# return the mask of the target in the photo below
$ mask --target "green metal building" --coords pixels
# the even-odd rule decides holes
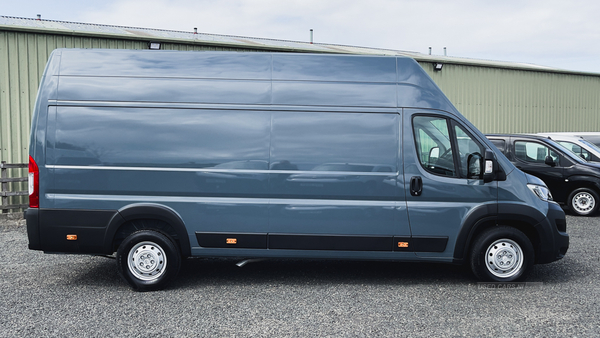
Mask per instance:
[[[151,42],[160,44],[160,49],[179,50],[264,51],[321,53],[338,53],[409,56],[417,60],[446,94],[455,106],[484,133],[523,133],[565,131],[600,131],[600,74],[568,71],[527,64],[499,62],[432,55],[410,52],[302,42],[206,34],[193,31],[186,32],[41,20],[0,16],[0,160],[9,163],[26,163],[28,159],[28,145],[31,116],[39,84],[48,57],[55,48],[149,49]],[[442,65],[442,70],[433,70],[437,63]]]

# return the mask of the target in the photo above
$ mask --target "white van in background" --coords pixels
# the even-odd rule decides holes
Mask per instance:
[[[582,134],[596,134],[600,144],[600,133],[538,133],[538,135],[549,137],[556,142],[585,160],[589,162],[600,162],[600,150],[599,146],[583,137]]]

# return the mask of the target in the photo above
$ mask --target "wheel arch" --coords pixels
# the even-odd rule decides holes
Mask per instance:
[[[507,226],[515,228],[525,234],[533,245],[536,262],[540,254],[542,238],[540,232],[544,229],[538,229],[538,226],[544,217],[538,210],[526,205],[509,203],[502,206],[496,215],[485,214],[481,211],[470,215],[471,217],[466,219],[458,235],[453,258],[454,263],[462,264],[468,261],[470,252],[475,240],[478,236],[489,228],[501,226]]]
[[[183,221],[176,211],[164,205],[148,203],[141,203],[129,205],[118,210],[119,217],[113,217],[107,228],[104,246],[106,252],[115,252],[121,240],[129,234],[141,229],[149,229],[158,231],[173,238],[181,251],[182,257],[187,257],[191,255],[191,248],[188,235],[187,230]]]
[[[565,196],[566,200],[565,204],[569,205],[570,201],[569,200],[570,195],[577,189],[586,188],[592,190],[600,196],[600,178],[589,176],[579,175],[575,175],[568,177],[569,185],[569,190]]]

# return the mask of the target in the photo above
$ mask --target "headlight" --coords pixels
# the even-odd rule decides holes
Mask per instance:
[[[545,201],[552,201],[553,199],[551,194],[548,188],[544,186],[537,185],[531,184],[527,184],[527,187],[538,197],[542,200]]]

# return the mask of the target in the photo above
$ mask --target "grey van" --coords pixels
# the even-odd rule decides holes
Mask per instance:
[[[401,57],[256,53],[57,49],[52,53],[43,76],[34,111],[30,145],[30,207],[26,212],[29,248],[46,252],[115,255],[119,273],[136,290],[160,290],[176,277],[183,257],[363,259],[469,264],[476,276],[485,281],[516,281],[524,279],[533,264],[554,262],[565,255],[569,243],[564,212],[546,196],[547,188],[541,180],[517,170],[453,105],[413,59]]]

